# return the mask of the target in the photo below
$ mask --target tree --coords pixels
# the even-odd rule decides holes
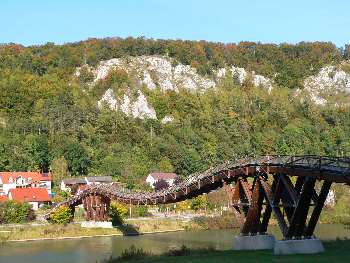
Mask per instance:
[[[158,165],[160,171],[165,172],[173,172],[174,170],[174,168],[171,162],[168,157],[163,157],[160,161]]]
[[[51,168],[53,179],[54,181],[58,182],[60,181],[68,176],[68,164],[66,160],[63,156],[60,156],[60,157],[53,159],[51,164]]]
[[[207,205],[208,204],[207,199],[205,195],[201,195],[201,196],[196,197],[192,199],[191,199],[190,203],[190,207],[191,209],[196,211],[201,209],[205,209]]]
[[[85,175],[87,174],[87,172],[89,165],[89,158],[87,153],[83,147],[78,143],[71,143],[66,147],[64,156],[65,158],[68,162],[68,168],[72,176]]]

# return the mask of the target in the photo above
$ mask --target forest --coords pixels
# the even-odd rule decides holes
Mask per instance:
[[[0,44],[0,171],[52,170],[55,181],[68,176],[91,175],[110,175],[132,187],[139,183],[150,171],[173,171],[184,177],[224,161],[249,155],[280,154],[309,154],[343,156],[350,156],[350,105],[327,104],[322,106],[296,99],[292,91],[301,87],[306,77],[316,73],[325,65],[337,65],[342,61],[350,59],[350,44],[340,49],[331,43],[321,42],[290,44],[265,44],[249,42],[226,44],[201,41],[163,40],[139,38],[109,38],[105,39],[93,39],[61,45],[49,44],[27,47],[16,44]],[[271,93],[247,83],[242,87],[229,78],[221,82],[218,88],[199,93],[185,90],[161,92],[157,89],[144,91],[159,116],[172,115],[175,120],[165,124],[157,120],[132,118],[119,111],[97,107],[96,92],[86,92],[85,86],[90,76],[74,78],[75,69],[85,64],[96,65],[99,61],[114,58],[141,55],[166,55],[180,63],[194,67],[202,76],[210,76],[214,70],[227,65],[235,65],[274,79],[275,86]],[[103,84],[123,88],[123,82],[128,82],[128,75],[121,78],[111,78]]]

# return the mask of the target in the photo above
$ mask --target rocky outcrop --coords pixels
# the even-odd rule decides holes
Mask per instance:
[[[162,56],[141,56],[137,57],[131,57],[117,58],[104,61],[101,61],[96,68],[89,68],[94,75],[94,82],[106,78],[111,70],[116,69],[121,69],[130,74],[136,74],[140,85],[144,85],[149,89],[153,90],[158,86],[161,91],[172,90],[177,91],[181,88],[192,90],[200,90],[215,87],[215,82],[207,77],[200,76],[195,69],[188,65],[179,64],[175,65],[175,62],[171,58]],[[80,68],[77,71],[77,75],[79,75]]]
[[[305,79],[304,84],[304,92],[314,104],[323,105],[327,103],[329,96],[333,96],[340,93],[350,94],[350,75],[341,69],[335,66],[328,66],[321,69],[317,75],[311,76]]]
[[[138,91],[136,98],[131,98],[131,95],[124,94],[122,99],[117,99],[112,89],[108,89],[102,97],[98,102],[98,107],[102,108],[104,103],[108,105],[111,109],[116,110],[120,110],[128,116],[131,116],[135,118],[145,119],[146,118],[153,119],[157,119],[155,111],[148,103],[146,98],[142,92]]]
[[[91,72],[93,76],[93,80],[90,86],[94,86],[95,83],[106,78],[111,71],[117,69],[125,71],[130,76],[137,80],[139,87],[134,87],[139,89],[144,86],[151,90],[158,87],[163,92],[170,90],[178,92],[180,88],[192,91],[204,91],[211,88],[215,88],[220,80],[225,77],[227,72],[241,84],[247,79],[248,75],[252,76],[252,85],[265,87],[270,91],[272,88],[272,82],[266,78],[253,72],[249,73],[243,68],[235,67],[219,69],[216,73],[216,79],[202,76],[197,73],[196,69],[188,65],[184,65],[180,63],[176,63],[173,59],[165,56],[140,56],[138,57],[130,57],[116,58],[100,62],[95,68],[85,65],[84,68]],[[154,109],[150,106],[142,92],[138,90],[138,96],[136,100],[131,100],[130,96],[125,93],[121,99],[117,99],[112,89],[108,89],[97,103],[100,108],[104,102],[113,110],[120,110],[130,116],[141,118],[150,118],[155,119],[156,115]],[[173,121],[173,117],[167,116],[160,121],[164,124]],[[75,75],[79,77],[81,68],[78,68]]]
[[[248,76],[252,78],[250,80],[255,87],[261,87],[265,88],[270,92],[271,92],[273,85],[272,87],[273,82],[268,78],[265,77],[261,75],[255,74],[255,72],[248,72],[243,68],[233,66],[229,68],[228,69],[228,70],[226,68],[222,68],[217,71],[216,74],[218,80],[222,79],[227,74],[227,70],[230,73],[234,80],[235,80],[241,85],[246,81],[248,80]]]

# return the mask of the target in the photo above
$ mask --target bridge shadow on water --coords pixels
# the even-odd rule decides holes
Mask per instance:
[[[121,231],[124,236],[134,236],[142,234],[140,233],[138,228],[130,224],[124,224],[122,225],[116,225],[112,227],[116,228]]]

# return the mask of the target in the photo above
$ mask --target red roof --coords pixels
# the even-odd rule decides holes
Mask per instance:
[[[51,181],[51,173],[32,172],[0,172],[0,177],[3,184],[5,184],[9,183],[9,178],[11,177],[15,182],[16,178],[21,177],[26,178],[28,181],[28,178],[31,178],[33,182],[36,181]]]
[[[178,178],[178,177],[176,173],[169,173],[157,172],[153,172],[155,173],[151,173],[150,176],[152,176],[154,179],[159,180],[163,179],[164,180],[169,180]]]
[[[4,202],[8,200],[8,197],[4,195],[0,195],[0,202]]]
[[[23,202],[32,202],[39,201],[43,202],[46,201],[50,201],[50,198],[47,190],[43,188],[17,188],[13,189],[10,189],[9,193],[9,197],[13,200]]]

